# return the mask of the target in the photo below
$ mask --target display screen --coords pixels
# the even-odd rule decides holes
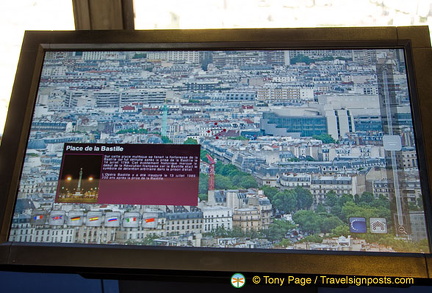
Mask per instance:
[[[49,51],[45,53],[9,238],[10,242],[105,244],[204,248],[226,248],[393,252],[429,252],[429,247],[418,161],[411,92],[404,49],[387,49],[301,50],[235,50],[213,51],[202,50],[138,51]]]

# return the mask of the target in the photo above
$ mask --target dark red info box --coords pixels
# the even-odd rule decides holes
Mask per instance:
[[[64,147],[62,163],[55,202],[66,203],[134,204],[145,205],[185,205],[196,206],[198,202],[199,167],[200,163],[200,145],[152,144],[105,144],[67,143]]]

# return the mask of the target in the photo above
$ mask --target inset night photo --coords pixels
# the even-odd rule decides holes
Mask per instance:
[[[56,202],[67,203],[96,203],[98,199],[99,189],[100,172],[103,156],[99,155],[64,155],[62,167],[56,199]]]

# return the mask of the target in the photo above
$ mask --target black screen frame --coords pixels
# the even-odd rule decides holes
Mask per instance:
[[[431,278],[432,255],[413,253],[381,253],[355,252],[349,253],[309,251],[254,251],[238,249],[201,249],[100,245],[15,243],[7,242],[32,116],[44,52],[52,50],[130,50],[134,49],[157,50],[280,49],[402,48],[407,52],[408,66],[415,66],[408,69],[410,82],[415,86],[411,88],[414,99],[412,109],[416,124],[418,147],[421,179],[427,182],[424,202],[430,242],[432,222],[432,206],[429,191],[431,187],[432,149],[428,148],[432,143],[432,120],[427,110],[432,104],[430,96],[432,84],[432,75],[429,71],[432,58],[428,27],[389,27],[371,28],[272,29],[196,30],[126,31],[58,31],[48,32],[28,31],[25,35],[1,147],[0,168],[1,191],[0,198],[1,231],[0,238],[0,267],[12,270],[19,268],[42,270],[95,273],[101,270],[110,273],[126,273],[132,270],[144,272],[148,270],[163,272],[218,272],[251,272],[313,274],[392,276],[402,276],[422,278]]]

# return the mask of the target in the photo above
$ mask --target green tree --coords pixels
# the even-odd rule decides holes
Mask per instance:
[[[360,204],[363,203],[369,205],[375,200],[373,193],[367,192],[363,192],[356,203]]]
[[[285,213],[290,213],[294,212],[297,208],[297,202],[296,193],[292,190],[280,190],[274,197],[272,203],[275,208]]]
[[[187,138],[183,143],[184,144],[198,144],[198,141],[195,139],[191,138]]]
[[[209,233],[208,234],[214,237],[229,237],[232,232],[233,231],[225,229],[225,227],[217,227],[217,228]]]
[[[326,194],[326,198],[325,201],[326,205],[330,207],[330,210],[331,214],[337,216],[343,220],[345,220],[342,214],[342,208],[346,202],[354,202],[353,196],[348,194],[343,194],[342,196],[338,196],[335,192],[331,191]]]
[[[219,174],[215,174],[215,188],[218,189],[233,189],[232,183],[230,179],[224,176]]]
[[[123,134],[127,133],[138,134],[147,134],[148,132],[148,130],[146,129],[122,129],[124,130],[120,130],[115,134]]]
[[[301,187],[296,187],[294,190],[295,194],[296,192],[297,210],[303,210],[310,209],[313,203],[313,196],[310,191]]]
[[[166,136],[161,136],[161,138],[164,144],[171,144],[174,142]]]
[[[350,235],[350,230],[348,225],[346,224],[342,224],[344,225],[340,225],[331,230],[331,234],[336,237],[342,236],[347,237]]]
[[[205,236],[220,237],[236,237],[240,238],[241,237],[245,237],[245,233],[242,231],[240,227],[234,227],[234,228],[230,230],[225,228],[226,227],[219,227],[208,233],[205,233]]]
[[[135,59],[139,59],[146,58],[147,56],[147,54],[145,53],[135,53],[133,57],[131,58]]]
[[[230,137],[227,139],[234,140],[249,140],[249,139],[243,136],[237,136],[235,137]]]
[[[344,224],[337,216],[323,216],[321,220],[321,232],[325,233],[329,233],[335,228]]]
[[[304,63],[309,65],[309,64],[313,63],[314,60],[304,55],[298,55],[290,59],[290,63],[293,64],[300,63]]]
[[[232,184],[235,186],[241,186],[243,178],[243,176],[239,174],[237,174],[232,177],[231,178]]]
[[[381,207],[373,207],[360,205],[356,205],[353,201],[345,203],[345,204],[342,208],[341,218],[344,222],[348,222],[349,217],[363,217],[367,218],[378,217],[386,218],[388,221],[391,217],[391,214],[389,209]]]
[[[379,208],[384,208],[388,209],[390,208],[390,204],[388,198],[385,196],[381,194],[371,202],[370,205],[371,206]]]
[[[315,139],[320,140],[324,143],[327,144],[331,143],[335,143],[336,142],[331,135],[330,135],[326,133],[323,133],[319,135],[315,135],[311,136]]]
[[[323,242],[323,238],[316,234],[311,235],[307,236],[306,237],[300,240],[300,242],[306,242],[321,243]]]
[[[200,193],[199,192],[198,196],[201,202],[202,201],[207,201],[208,199],[208,194]]]
[[[201,147],[200,153],[200,157],[201,161],[203,161],[207,163],[209,163],[209,161],[207,157],[207,154],[209,154],[209,152],[202,148]]]
[[[202,194],[207,194],[208,190],[208,175],[203,173],[200,173],[199,176],[199,193]]]
[[[354,200],[352,195],[348,194],[344,194],[338,198],[338,202],[336,203],[340,206],[344,206],[344,205],[349,202],[353,202],[354,204]]]
[[[218,161],[215,166],[215,172],[218,174],[225,176],[245,175],[248,175],[248,173],[242,172],[235,166],[232,164],[223,164],[222,162]]]
[[[285,248],[291,246],[292,244],[291,240],[285,238],[283,239],[278,243],[277,242],[277,246]]]
[[[290,229],[294,229],[295,225],[285,220],[274,220],[274,222],[270,224],[268,229],[260,231],[265,237],[267,239],[271,241],[280,241],[283,239]]]
[[[327,210],[322,203],[319,203],[316,208],[315,211],[315,212],[319,214],[320,213],[326,213],[327,211]]]
[[[235,185],[243,188],[247,189],[250,188],[257,188],[258,186],[258,184],[253,176],[249,175],[245,176],[242,176],[242,179],[239,185]]]
[[[257,188],[258,184],[253,176],[248,173],[240,171],[237,167],[232,164],[224,164],[219,161],[215,164],[215,174],[216,172],[215,181],[216,186],[222,186],[226,187],[221,189],[252,188]],[[218,180],[222,180],[222,181],[218,183]]]
[[[330,207],[334,207],[337,203],[338,201],[338,197],[334,191],[329,191],[325,196],[325,204]]]
[[[275,187],[272,187],[264,185],[261,188],[266,196],[268,197],[270,201],[273,201],[274,196],[279,192],[279,189]]]
[[[336,205],[330,208],[330,212],[331,214],[336,216],[342,219],[342,206],[341,206],[337,204]]]
[[[321,222],[320,224],[321,219],[319,215],[317,215],[314,211],[304,210],[300,210],[293,215],[293,221],[298,224],[301,230],[305,232],[307,232],[311,234],[319,233],[321,229]]]

